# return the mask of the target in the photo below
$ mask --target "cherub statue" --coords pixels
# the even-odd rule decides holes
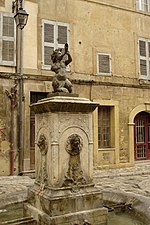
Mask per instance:
[[[54,50],[52,55],[51,56],[52,61],[53,63],[51,67],[51,69],[54,73],[55,71],[55,75],[53,79],[52,84],[54,92],[62,92],[71,93],[72,91],[72,84],[69,80],[66,75],[66,67],[72,60],[71,56],[68,50],[68,45],[66,42],[65,46],[64,51],[63,53],[63,49],[58,49]],[[65,57],[66,56],[68,57]]]

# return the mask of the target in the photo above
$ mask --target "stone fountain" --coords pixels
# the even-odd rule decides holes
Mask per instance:
[[[35,129],[36,133],[35,162],[36,179],[33,187],[28,190],[28,201],[25,207],[25,214],[34,217],[39,225],[65,225],[82,224],[107,225],[107,209],[103,208],[102,203],[102,192],[96,188],[93,183],[93,143],[92,120],[92,113],[98,105],[98,104],[87,99],[78,97],[78,95],[72,93],[72,85],[66,76],[65,68],[71,60],[71,58],[66,44],[64,53],[56,49],[52,56],[53,65],[52,66],[52,71],[54,71],[55,75],[52,83],[54,91],[53,93],[49,93],[48,97],[36,103],[31,106],[35,113]],[[63,61],[64,55],[69,56]]]

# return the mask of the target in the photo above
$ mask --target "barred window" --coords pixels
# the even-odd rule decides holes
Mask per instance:
[[[98,110],[98,148],[105,148],[110,147],[110,136],[111,138],[110,129],[110,107],[108,106],[104,106],[106,107],[99,107]]]

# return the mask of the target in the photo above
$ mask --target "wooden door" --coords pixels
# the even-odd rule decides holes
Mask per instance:
[[[139,113],[135,118],[135,123],[134,140],[135,145],[134,152],[135,160],[145,160],[150,159],[150,115],[148,113],[142,112],[143,113]]]

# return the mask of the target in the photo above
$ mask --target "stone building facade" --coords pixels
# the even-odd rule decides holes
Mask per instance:
[[[125,167],[133,164],[138,160],[150,160],[150,96],[150,3],[146,0],[126,0],[126,1],[114,0],[24,0],[24,8],[29,14],[28,22],[23,31],[24,35],[23,41],[24,103],[23,125],[24,137],[24,146],[21,154],[18,145],[18,101],[19,97],[18,93],[19,67],[19,34],[12,19],[14,15],[12,13],[12,2],[9,0],[0,0],[0,94],[1,98],[0,111],[0,175],[6,175],[34,169],[34,147],[36,140],[34,132],[34,115],[29,106],[38,100],[47,96],[47,93],[52,91],[51,81],[54,73],[50,70],[51,64],[51,54],[54,48],[63,48],[65,43],[69,43],[69,50],[72,56],[73,60],[68,70],[68,75],[73,84],[73,92],[79,94],[80,97],[84,97],[99,103],[99,106],[93,114],[94,154],[94,164],[95,168],[106,168]]]

